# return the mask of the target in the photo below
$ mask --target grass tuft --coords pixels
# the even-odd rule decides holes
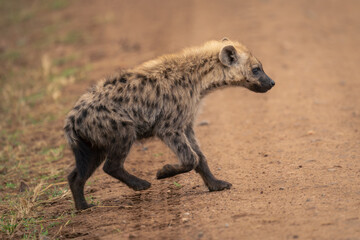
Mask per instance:
[[[42,223],[53,220],[51,219],[45,219],[42,217],[37,217],[36,210],[47,204],[56,202],[70,196],[70,191],[65,187],[61,187],[68,182],[64,182],[53,184],[47,184],[43,181],[42,181],[34,187],[16,197],[11,197],[6,200],[4,204],[2,203],[0,207],[5,209],[5,212],[0,220],[0,227],[1,231],[11,237],[12,237],[18,228],[22,227],[25,232],[24,236],[32,237],[34,232],[39,236],[44,236],[48,234],[48,231]],[[49,224],[50,228],[57,225],[53,223]]]

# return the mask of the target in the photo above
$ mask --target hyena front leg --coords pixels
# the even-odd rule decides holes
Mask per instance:
[[[210,191],[220,191],[225,189],[229,189],[233,185],[232,184],[225,181],[219,180],[213,176],[208,166],[207,161],[205,157],[201,151],[196,140],[195,135],[195,134],[192,127],[188,127],[186,130],[186,135],[190,143],[192,148],[197,154],[199,159],[198,164],[195,169],[196,172],[200,174],[203,180]]]
[[[124,168],[124,163],[126,158],[135,139],[135,137],[128,135],[121,138],[108,152],[107,158],[103,167],[104,171],[111,176],[121,181],[134,190],[138,191],[147,189],[152,185],[147,181],[139,178],[127,172]]]
[[[177,132],[173,133],[167,133],[163,136],[160,137],[166,145],[176,154],[181,164],[166,164],[162,169],[158,170],[157,175],[157,179],[167,178],[170,177],[193,170],[196,167],[198,159],[197,155],[192,148],[184,132]]]

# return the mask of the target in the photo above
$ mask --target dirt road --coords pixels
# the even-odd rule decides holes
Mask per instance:
[[[155,180],[156,171],[166,163],[176,162],[176,158],[164,144],[155,139],[135,144],[125,165],[131,173],[152,182],[150,190],[135,192],[103,173],[101,168],[94,174],[86,188],[86,195],[99,206],[75,214],[69,223],[49,230],[49,236],[84,239],[360,239],[360,79],[358,74],[360,33],[360,1],[291,1],[269,0],[247,1],[90,1],[76,1],[63,10],[41,17],[42,22],[64,21],[68,29],[82,34],[83,43],[64,48],[59,47],[48,50],[50,55],[76,53],[82,54],[73,64],[92,64],[85,80],[68,85],[61,91],[65,100],[57,107],[67,111],[84,90],[101,77],[119,67],[130,67],[162,54],[169,53],[213,39],[220,39],[225,36],[241,41],[261,60],[266,71],[276,82],[276,87],[266,94],[257,94],[241,88],[234,88],[218,91],[205,98],[197,122],[207,122],[207,125],[198,125],[195,130],[210,166],[216,176],[233,184],[232,190],[209,193],[200,177],[194,172],[162,180]],[[48,207],[43,214],[59,215],[74,210],[69,196]],[[65,143],[61,129],[64,120],[60,118],[45,129],[55,129],[56,136],[44,137]],[[64,175],[70,172],[74,163],[70,150],[66,148],[64,157],[57,163],[65,168]]]

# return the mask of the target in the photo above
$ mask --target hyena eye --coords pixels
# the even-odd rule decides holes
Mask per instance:
[[[256,67],[252,69],[252,73],[255,75],[259,74],[261,71],[262,70],[258,67]]]

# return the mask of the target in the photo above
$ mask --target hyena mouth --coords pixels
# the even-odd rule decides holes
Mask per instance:
[[[275,83],[271,78],[267,77],[265,78],[260,78],[259,80],[259,84],[256,84],[256,83],[251,86],[250,89],[251,90],[255,92],[263,93],[268,91],[269,90],[276,85],[275,84]]]
[[[264,86],[255,84],[251,86],[250,89],[251,91],[259,93],[264,93],[271,89],[273,87],[271,86]]]

